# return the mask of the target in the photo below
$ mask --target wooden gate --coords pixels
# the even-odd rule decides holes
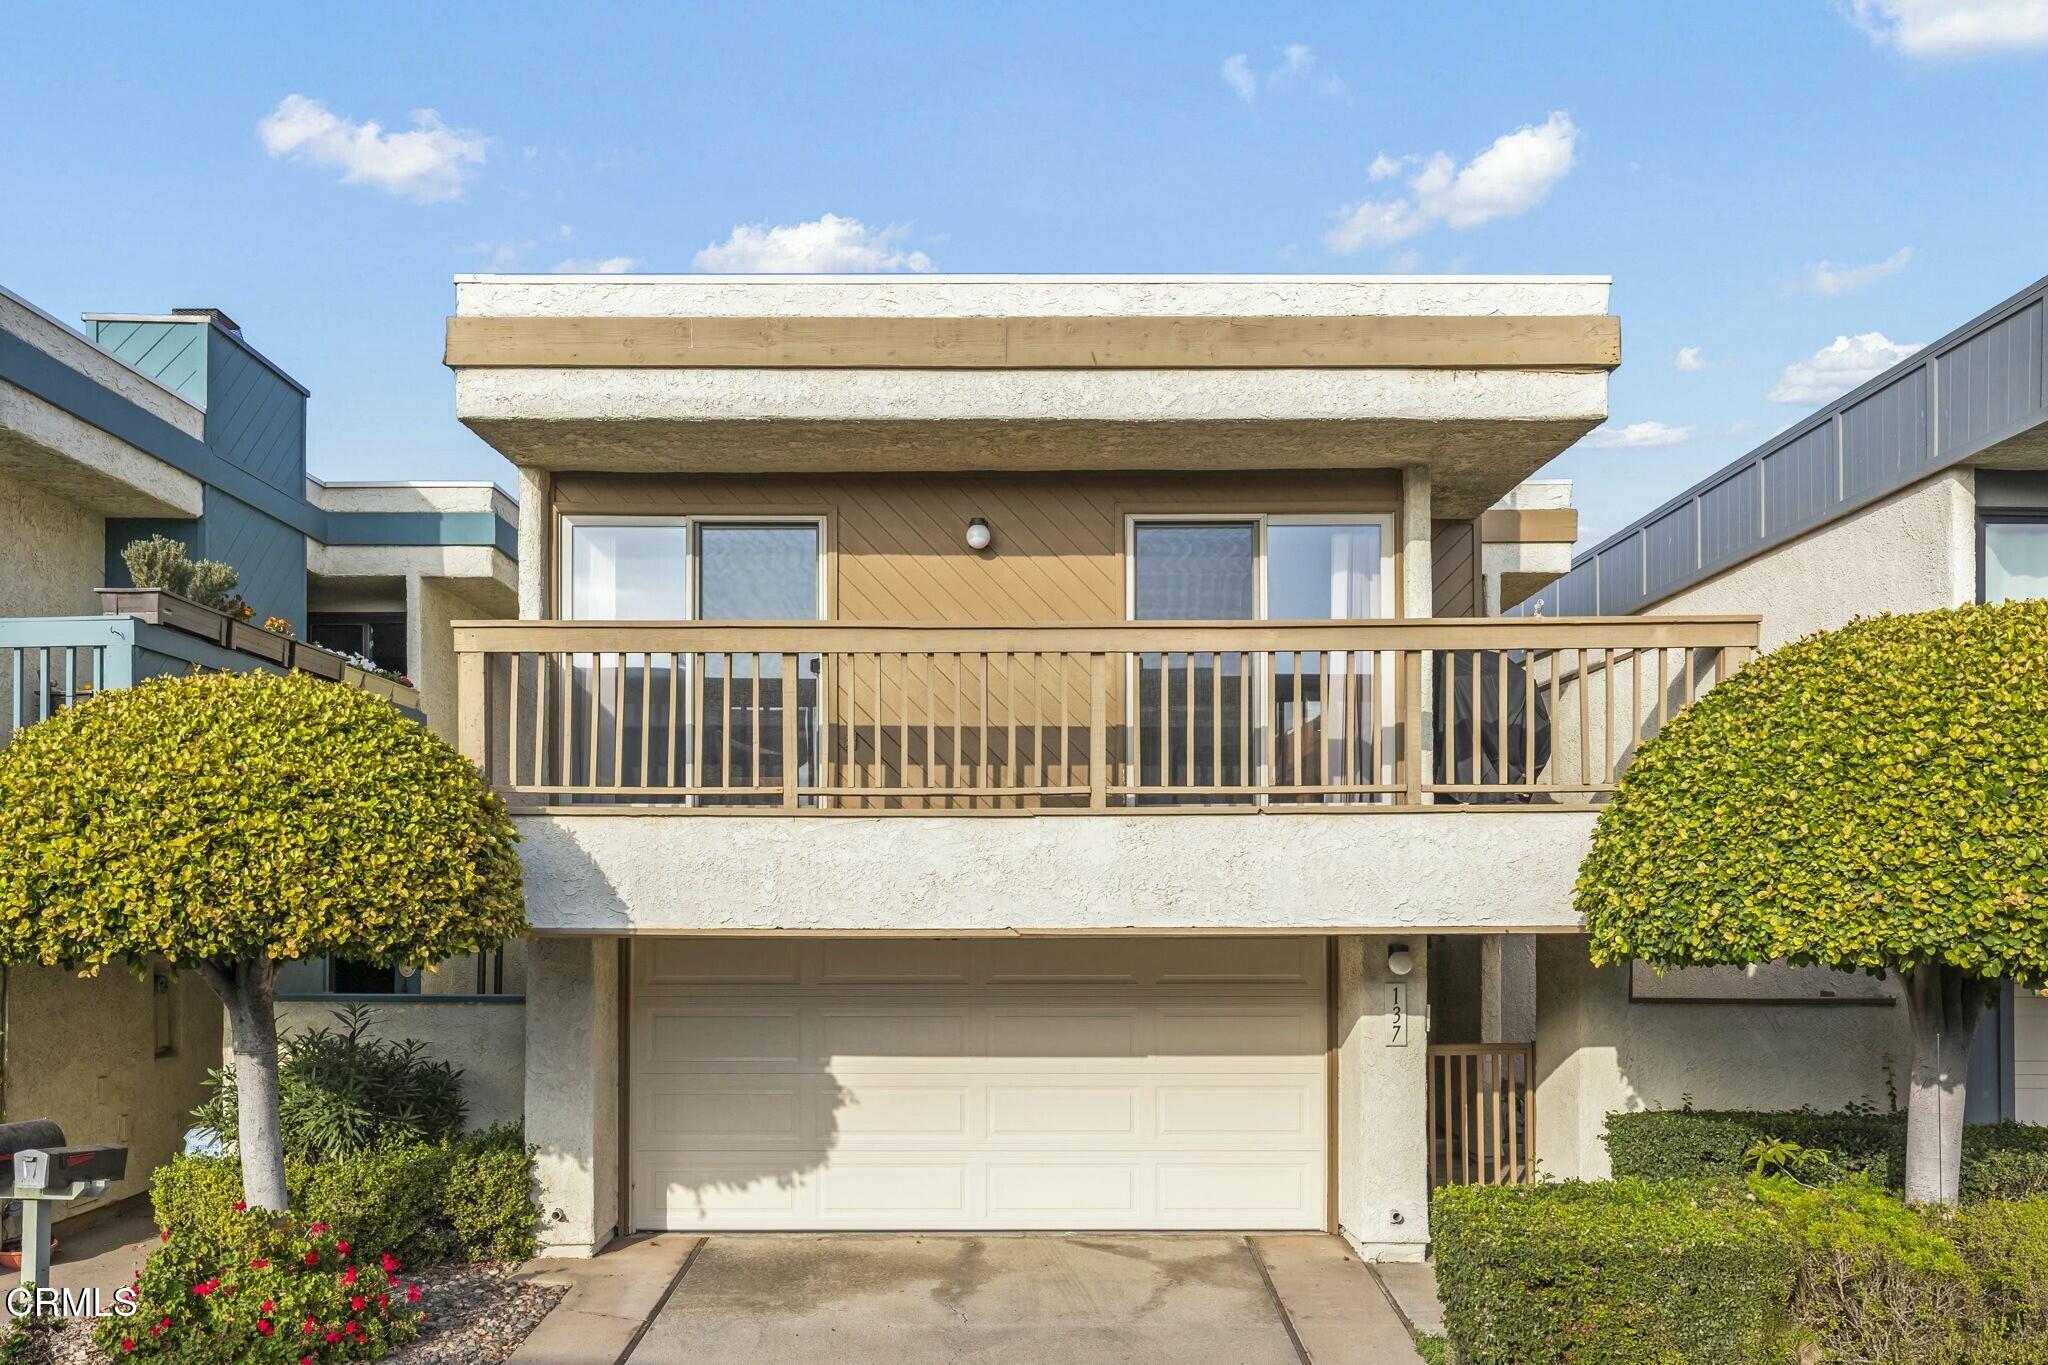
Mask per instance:
[[[1535,1105],[1533,1081],[1533,1044],[1433,1044],[1428,1050],[1427,1110],[1430,1136],[1430,1184],[1516,1184],[1533,1182]]]

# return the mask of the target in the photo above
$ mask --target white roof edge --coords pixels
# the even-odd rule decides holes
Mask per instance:
[[[454,283],[579,284],[695,284],[709,286],[737,284],[857,285],[1032,284],[1404,284],[1527,284],[1612,285],[1612,275],[1564,275],[1276,274],[817,274],[639,274],[544,274],[460,273],[453,276]]]

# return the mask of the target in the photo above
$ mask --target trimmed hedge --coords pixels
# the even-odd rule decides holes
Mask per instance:
[[[1645,1362],[1751,1362],[1789,1359],[1792,1339],[1791,1293],[1800,1260],[1786,1227],[1739,1185],[1621,1180],[1514,1187],[1454,1186],[1437,1190],[1431,1212],[1437,1276],[1447,1330],[1461,1365],[1522,1365],[1539,1360],[1576,1365],[1641,1365]]]
[[[1816,1189],[1777,1176],[1743,1182],[1618,1181],[1511,1187],[1453,1187],[1437,1191],[1433,1221],[1438,1280],[1449,1338],[1462,1365],[1659,1361],[1663,1365],[1740,1365],[1797,1360],[1887,1365],[2033,1365],[2048,1360],[2048,1198],[1920,1210],[1860,1176]]]
[[[1863,1112],[1663,1110],[1608,1114],[1603,1132],[1615,1177],[1654,1180],[1736,1179],[1749,1173],[1748,1148],[1763,1139],[1775,1138],[1826,1151],[1840,1174],[1865,1173],[1874,1183],[1898,1189],[1903,1180],[1906,1116]],[[1963,1138],[1963,1191],[1965,1199],[2012,1198],[2048,1192],[2048,1126],[2000,1123],[1965,1127]]]
[[[341,1159],[315,1162],[293,1157],[287,1163],[287,1189],[295,1217],[349,1229],[361,1243],[389,1250],[412,1264],[431,1264],[458,1253],[472,1259],[522,1260],[532,1255],[539,1213],[532,1195],[532,1156],[514,1125],[474,1133],[452,1143],[397,1145],[373,1149]],[[151,1180],[151,1199],[158,1227],[173,1230],[195,1229],[215,1237],[226,1236],[241,1189],[240,1163],[231,1157],[180,1157],[157,1169]]]

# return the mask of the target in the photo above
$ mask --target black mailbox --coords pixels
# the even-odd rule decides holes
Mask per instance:
[[[58,1146],[45,1149],[24,1148],[16,1160],[14,1176],[17,1190],[36,1189],[61,1190],[79,1184],[120,1180],[125,1174],[127,1147],[112,1143],[74,1146]]]
[[[65,1146],[65,1136],[60,1126],[50,1120],[38,1119],[0,1124],[0,1187],[10,1187],[17,1184],[14,1160],[15,1153],[25,1149],[48,1150]]]

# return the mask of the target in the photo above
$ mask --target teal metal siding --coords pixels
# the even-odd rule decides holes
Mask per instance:
[[[214,329],[204,320],[190,323],[94,321],[93,341],[103,350],[195,405],[204,406],[208,381],[209,335]]]
[[[229,336],[210,328],[205,434],[207,445],[226,462],[252,475],[293,500],[302,502],[306,467],[306,395]]]

